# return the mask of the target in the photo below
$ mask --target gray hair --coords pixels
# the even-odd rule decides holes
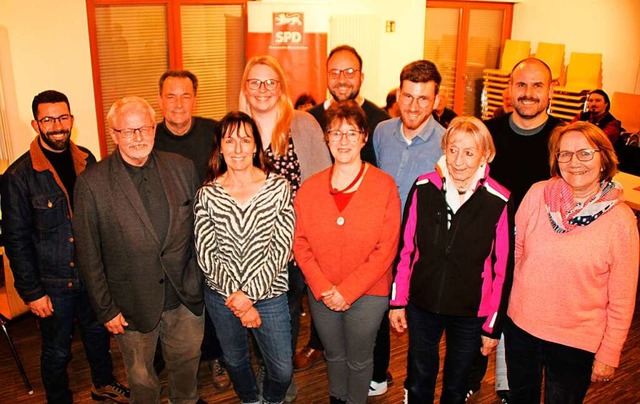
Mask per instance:
[[[124,97],[114,102],[109,111],[107,115],[107,121],[112,128],[116,117],[116,116],[124,112],[131,110],[137,110],[135,109],[143,110],[149,114],[155,125],[156,117],[156,112],[151,106],[144,98],[137,96],[127,96],[129,97]]]

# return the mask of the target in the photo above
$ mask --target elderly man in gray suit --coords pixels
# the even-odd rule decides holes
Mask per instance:
[[[168,371],[169,398],[172,403],[198,403],[197,375],[204,325],[202,275],[196,264],[193,247],[193,224],[192,201],[199,183],[193,162],[178,155],[153,150],[155,129],[155,112],[145,100],[139,97],[126,97],[113,103],[107,117],[111,136],[117,148],[112,154],[83,173],[76,182],[73,227],[77,237],[77,259],[80,263],[81,273],[98,318],[115,337],[123,356],[133,403],[157,403],[160,399],[160,384],[152,364],[157,343],[161,343]]]

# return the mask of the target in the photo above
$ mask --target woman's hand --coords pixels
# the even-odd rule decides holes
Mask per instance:
[[[481,336],[481,339],[482,345],[480,350],[482,355],[487,356],[495,349],[499,342],[499,339],[493,339],[485,336]]]
[[[350,306],[345,300],[334,285],[330,290],[325,292],[321,294],[323,303],[331,310],[336,311],[344,311],[349,310]]]
[[[241,322],[243,327],[250,328],[256,328],[260,327],[261,323],[261,319],[259,314],[257,310],[252,306],[245,314],[240,317]]]
[[[391,309],[389,312],[389,318],[391,326],[398,332],[401,333],[405,331],[408,328],[406,318],[406,309],[402,308],[400,309]]]
[[[253,307],[253,304],[249,298],[240,290],[238,290],[230,295],[226,300],[225,304],[233,313],[237,317],[242,317],[247,311]]]
[[[615,368],[604,363],[594,358],[592,369],[591,382],[608,382],[613,377],[615,372]]]

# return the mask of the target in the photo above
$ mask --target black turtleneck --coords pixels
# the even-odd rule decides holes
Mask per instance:
[[[71,208],[73,209],[73,198],[74,188],[77,176],[75,172],[74,165],[70,150],[68,147],[62,152],[53,152],[44,148],[40,142],[39,143],[40,147],[48,161],[50,162],[61,181],[68,194]]]

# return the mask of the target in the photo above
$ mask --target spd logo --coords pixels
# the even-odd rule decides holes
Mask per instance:
[[[302,44],[304,29],[304,13],[300,12],[294,13],[278,12],[273,14],[273,27],[272,44],[279,47],[298,46],[304,45]]]

